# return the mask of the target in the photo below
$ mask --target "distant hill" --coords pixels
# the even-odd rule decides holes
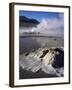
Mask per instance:
[[[28,18],[24,16],[19,16],[19,23],[20,27],[36,27],[40,22],[35,19]]]

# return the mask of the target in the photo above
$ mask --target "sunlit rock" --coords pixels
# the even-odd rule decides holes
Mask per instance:
[[[62,69],[63,65],[62,66],[60,65],[59,64],[57,61],[58,58],[61,58],[64,62],[63,58],[64,59],[62,56],[63,52],[63,49],[62,48],[58,48],[52,47],[54,48],[40,48],[36,50],[31,50],[31,52],[27,52],[21,55],[20,56],[19,60],[20,59],[19,65],[21,65],[19,66],[28,71],[36,72],[35,73],[39,70],[41,70],[45,72],[45,73],[52,74],[59,76],[63,76],[64,75],[63,72],[63,67]],[[59,63],[62,64],[62,62]]]

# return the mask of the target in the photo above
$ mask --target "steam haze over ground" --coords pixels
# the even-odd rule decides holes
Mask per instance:
[[[62,13],[48,12],[42,13],[44,12],[38,13],[40,12],[35,13],[37,12],[34,12],[34,15],[32,11],[31,12],[27,12],[25,13],[27,14],[23,14],[26,12],[23,13],[24,12],[20,12],[22,16],[23,15],[30,15],[29,17],[30,19],[33,18],[31,15],[36,16],[35,15],[35,14],[38,16],[33,19],[37,18],[35,19],[38,20],[36,19],[40,19],[38,21],[41,23],[39,24],[35,27],[27,27],[23,28],[25,27],[21,28],[20,33],[22,29],[23,32],[37,32],[44,33],[50,36],[58,36],[63,37],[64,35],[64,14]],[[42,19],[41,17],[42,15]],[[44,15],[43,16],[43,14],[44,14]],[[46,16],[46,17],[45,18],[45,16]],[[41,18],[39,18],[39,17],[40,17]]]

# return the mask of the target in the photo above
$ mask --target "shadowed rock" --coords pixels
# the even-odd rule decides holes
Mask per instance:
[[[48,50],[44,50],[42,55],[39,57],[42,58],[48,53]]]
[[[64,67],[64,51],[58,48],[57,48],[54,50],[59,52],[59,55],[57,55],[56,54],[55,59],[52,65],[55,69],[56,68]]]

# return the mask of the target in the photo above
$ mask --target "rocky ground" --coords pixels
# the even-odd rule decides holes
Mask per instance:
[[[29,52],[25,52],[25,53],[20,55],[19,61],[20,71],[20,79],[29,78],[40,78],[45,77],[43,78],[50,77],[63,77],[64,75],[64,52],[63,47],[55,48],[57,47],[53,47],[51,48],[43,48],[33,49]]]

